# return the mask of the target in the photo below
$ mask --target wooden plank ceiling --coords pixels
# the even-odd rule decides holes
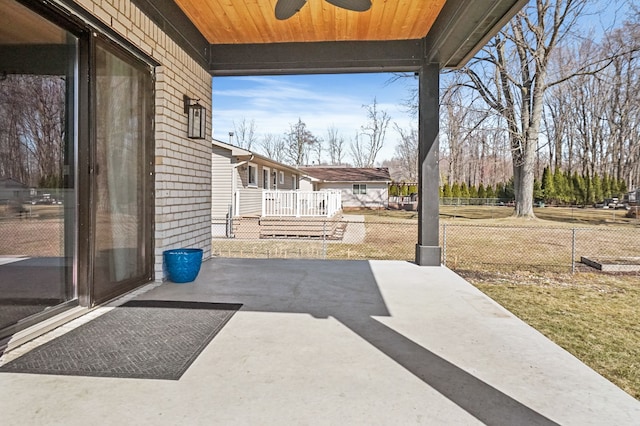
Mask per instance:
[[[296,42],[341,41],[374,41],[419,39],[425,37],[441,10],[446,0],[372,0],[372,6],[367,12],[355,12],[335,7],[324,0],[308,0],[298,13],[288,20],[280,21],[275,18],[274,11],[276,0],[175,0],[178,5],[211,44],[250,44]]]

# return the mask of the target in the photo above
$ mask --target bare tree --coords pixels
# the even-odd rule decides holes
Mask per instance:
[[[386,131],[391,118],[386,111],[378,109],[378,104],[375,97],[372,104],[363,106],[367,112],[367,123],[361,127],[361,132],[351,144],[351,152],[353,157],[354,163],[363,165],[358,167],[373,167],[377,156],[384,145],[386,135]]]
[[[31,186],[42,185],[50,187],[59,187],[62,183],[63,160],[65,137],[65,96],[66,84],[63,78],[52,76],[38,76],[14,75],[7,76],[0,81],[0,153],[0,175],[11,177]]]
[[[278,162],[285,162],[285,149],[286,145],[285,141],[282,137],[272,134],[265,134],[262,139],[260,145],[262,150],[266,155],[268,157]]]
[[[619,29],[612,32],[605,46],[607,54],[612,55],[624,48],[624,53],[614,57],[612,65],[608,70],[609,95],[603,98],[611,104],[605,111],[607,115],[607,123],[610,127],[610,142],[607,152],[607,157],[610,162],[609,168],[606,172],[620,180],[624,179],[629,188],[634,188],[640,186],[640,129],[638,125],[640,120],[640,60],[638,53],[640,49],[640,11],[636,10],[635,21],[628,21]]]
[[[367,149],[364,142],[361,133],[356,132],[353,139],[351,141],[349,147],[351,156],[354,166],[360,168],[369,167],[367,161]]]
[[[417,182],[418,176],[418,134],[417,129],[413,127],[407,130],[403,129],[394,122],[394,128],[400,136],[400,140],[395,149],[395,154],[394,158],[399,166],[401,180],[412,182]]]
[[[561,169],[570,175],[575,171],[586,176],[612,176],[618,181],[624,180],[629,188],[637,185],[637,165],[640,161],[638,146],[640,134],[637,124],[640,119],[640,80],[638,52],[640,47],[639,23],[625,22],[622,27],[609,32],[600,46],[587,38],[574,49],[558,49],[554,60],[558,68],[575,69],[581,65],[583,72],[566,81],[549,89],[546,98],[545,128],[549,145],[550,165],[556,170]],[[597,63],[590,67],[582,65],[589,62],[593,56],[603,58],[604,67]]]
[[[339,130],[334,126],[328,127],[326,140],[327,142],[327,146],[329,153],[330,161],[331,165],[339,165],[343,163],[345,146],[345,141],[343,137],[339,135]]]
[[[256,141],[256,131],[255,120],[251,119],[248,123],[245,117],[238,123],[233,121],[235,140],[235,145],[244,149],[251,150],[253,145]]]
[[[514,189],[516,202],[515,215],[519,217],[534,217],[533,208],[533,194],[536,153],[542,121],[544,94],[550,86],[566,80],[581,71],[575,70],[565,75],[557,76],[552,83],[549,76],[549,61],[559,41],[568,35],[586,4],[587,0],[535,0],[512,19],[509,25],[498,34],[483,50],[481,55],[467,66],[464,70],[470,81],[469,85],[481,95],[486,103],[505,120],[509,134],[513,164]],[[482,70],[489,73],[482,74]]]
[[[323,164],[322,159],[324,151],[324,144],[322,138],[316,138],[316,142],[311,145],[310,150],[310,154],[312,154],[311,160],[312,164],[319,165]]]
[[[289,132],[285,134],[285,157],[292,165],[304,165],[308,163],[310,150],[318,141],[316,137],[306,128],[306,125],[300,118],[296,124],[291,124]]]

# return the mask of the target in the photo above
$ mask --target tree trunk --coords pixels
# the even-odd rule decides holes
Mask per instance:
[[[516,174],[514,173],[515,207],[514,215],[518,217],[531,219],[535,218],[533,210],[534,166],[535,168],[535,153],[536,155],[535,145],[528,141],[527,147],[523,156],[522,163],[516,167],[518,179],[515,179]]]

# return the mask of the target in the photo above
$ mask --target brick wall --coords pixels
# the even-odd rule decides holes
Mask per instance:
[[[76,0],[77,3],[161,64],[156,70],[155,99],[155,256],[155,278],[158,282],[164,278],[162,255],[164,250],[183,247],[203,248],[205,259],[210,257],[211,243],[211,76],[188,55],[135,6],[128,0]],[[200,100],[207,110],[207,137],[203,140],[191,140],[186,137],[187,118],[183,111],[183,95]]]

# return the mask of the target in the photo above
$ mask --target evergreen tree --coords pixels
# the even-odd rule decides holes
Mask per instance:
[[[538,179],[534,179],[534,185],[533,196],[535,201],[548,201],[545,196],[544,191],[542,188],[542,184],[541,183]]]
[[[547,203],[550,203],[556,199],[556,192],[554,186],[553,177],[549,167],[548,166],[543,169],[542,181],[540,185],[540,189],[542,192],[542,196],[539,198],[543,198]],[[538,198],[535,193],[535,186],[534,188],[534,199]],[[535,185],[535,180],[533,184]]]
[[[558,202],[563,204],[568,201],[568,186],[565,177],[564,173],[557,167],[553,174],[553,184],[555,193],[555,197]]]
[[[469,190],[465,182],[463,182],[460,186],[460,191],[461,193],[460,197],[463,198],[467,199],[470,197]]]
[[[511,201],[516,199],[515,198],[514,185],[514,181],[512,177],[505,185],[504,188],[504,193],[505,197],[503,198],[506,198]]]
[[[486,188],[486,198],[496,198],[496,193],[491,185],[488,185]]]
[[[609,188],[611,193],[611,197],[621,197],[625,194],[621,194],[620,192],[618,180],[616,179],[612,176],[610,176],[609,179]]]
[[[451,198],[453,197],[452,193],[452,189],[448,182],[444,182],[446,183],[443,186],[443,197],[446,198]]]
[[[452,198],[460,198],[461,196],[461,191],[460,186],[457,182],[454,182],[453,186],[452,184]]]
[[[497,183],[496,186],[495,190],[495,194],[496,198],[504,199],[507,198],[505,194],[505,190],[504,185],[503,183]]]
[[[620,179],[618,182],[618,192],[619,196],[623,196],[628,192],[629,192],[625,181],[624,179]]]
[[[593,184],[592,177],[588,174],[583,177],[584,181],[585,193],[585,204],[594,204],[595,200],[593,188]]]
[[[471,185],[470,187],[469,185],[469,197],[472,198],[479,198],[478,194],[478,190],[475,186]]]
[[[602,186],[602,181],[598,174],[594,174],[592,181],[591,180],[592,185],[593,201],[595,202],[599,202],[604,200]]]
[[[612,195],[617,191],[612,191],[612,181],[609,177],[607,173],[605,173],[602,178],[601,186],[602,188],[602,195],[604,199],[609,199],[618,195]]]
[[[483,199],[487,198],[487,194],[484,186],[483,183],[480,183],[477,192],[477,197]]]
[[[571,174],[568,171],[564,173],[564,177],[566,184],[566,192],[565,190],[566,201],[571,204],[577,204],[576,200],[574,184]]]
[[[587,204],[587,192],[586,183],[584,177],[577,174],[575,171],[572,179],[573,181],[574,195],[575,203],[583,205]]]

